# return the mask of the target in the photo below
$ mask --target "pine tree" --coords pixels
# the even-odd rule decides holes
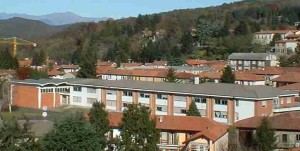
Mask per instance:
[[[237,35],[247,35],[248,33],[248,26],[245,21],[240,21],[239,25],[236,27],[234,33]]]
[[[150,119],[150,112],[146,107],[139,105],[134,105],[136,104],[132,105],[129,105],[127,110],[126,110],[123,115],[122,123],[120,126],[120,135],[122,139],[120,146],[121,150],[125,150],[127,151],[131,150],[138,151],[145,151],[143,150],[152,151],[156,151],[158,150],[157,143],[159,139],[159,132],[156,128],[156,124],[155,121]]]
[[[95,102],[90,110],[89,114],[89,120],[91,124],[98,134],[99,135],[100,143],[100,147],[102,150],[106,148],[108,142],[106,134],[110,131],[109,123],[108,118],[108,114],[105,110],[105,105],[101,103],[97,102]]]
[[[8,48],[7,49],[0,51],[0,69],[17,69],[19,65],[18,66],[18,61],[16,57],[13,57],[13,56]]]
[[[33,151],[38,149],[39,145],[35,142],[34,137],[31,131],[31,124],[27,118],[25,116],[26,121],[25,122],[22,126],[20,126],[16,118],[15,118],[8,120],[3,121],[0,126],[0,150],[7,151],[19,151],[31,150]]]
[[[34,53],[31,64],[33,66],[40,66],[41,65],[40,62],[40,58],[38,57],[40,57],[38,52],[34,52]]]
[[[187,31],[182,35],[181,40],[181,45],[182,43],[181,52],[184,53],[192,53],[193,49],[193,38],[191,34],[191,31]]]
[[[173,68],[169,68],[166,79],[165,78],[165,82],[177,83],[178,81],[178,79],[176,77],[176,73],[174,69]]]
[[[45,51],[43,50],[41,50],[39,54],[39,60],[38,58],[39,62],[39,65],[43,65],[46,64],[47,55]]]
[[[220,79],[220,82],[223,83],[235,83],[235,75],[232,71],[231,67],[230,66],[226,66],[224,70],[223,69],[223,73]]]
[[[271,126],[270,119],[269,121],[268,117],[263,117],[261,121],[261,122],[260,126],[256,129],[256,133],[254,139],[256,147],[260,150],[258,151],[273,151],[275,148],[275,144],[276,138],[275,133]]]
[[[190,105],[189,106],[189,110],[187,112],[187,116],[201,116],[201,115],[198,109],[197,108],[195,101],[192,101]]]
[[[89,45],[86,51],[82,51],[81,58],[80,57],[80,62],[79,67],[80,65],[80,70],[78,72],[78,77],[81,78],[96,78],[96,71],[97,65],[96,67],[97,60],[97,56],[96,49],[94,44],[94,40],[95,39],[91,38],[95,36],[91,36],[91,37],[89,41]]]
[[[100,145],[99,134],[93,128],[90,124],[85,121],[83,116],[82,113],[78,112],[78,113],[70,115],[63,120],[58,122],[55,122],[52,131],[51,131],[47,134],[45,136],[42,140],[42,144],[43,148],[44,151],[62,150],[77,151],[101,151]]]

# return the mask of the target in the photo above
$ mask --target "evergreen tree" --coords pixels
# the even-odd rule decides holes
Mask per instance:
[[[169,68],[166,79],[165,78],[165,82],[177,83],[178,81],[176,77],[176,73],[174,69],[173,68]]]
[[[45,65],[46,63],[47,56],[46,52],[42,49],[39,54],[39,60],[38,58],[39,62],[39,65]]]
[[[41,79],[45,79],[49,78],[48,74],[46,70],[41,70],[33,69],[29,69],[30,73],[29,71],[29,78],[32,79],[37,79],[35,80]]]
[[[201,116],[201,115],[198,109],[197,108],[195,101],[192,101],[190,105],[189,106],[189,110],[187,112],[187,116]]]
[[[203,19],[198,19],[197,24],[197,35],[198,39],[201,44],[205,44],[207,41],[212,35],[214,31],[213,25],[207,21]]]
[[[181,52],[184,53],[192,53],[193,49],[193,38],[190,31],[187,31],[182,35],[181,40],[181,45],[182,43]]]
[[[156,124],[155,121],[150,119],[150,111],[144,106],[133,104],[134,105],[129,105],[127,110],[126,110],[123,115],[122,123],[120,126],[120,135],[122,139],[121,140],[120,148],[121,150],[130,151],[145,151],[143,150],[152,151],[156,151],[158,150],[157,143],[160,137],[159,132],[156,128]]]
[[[103,151],[107,146],[107,142],[108,142],[106,134],[110,131],[108,116],[108,114],[105,110],[105,105],[101,103],[97,102],[95,102],[90,110],[89,115],[89,120],[91,124],[98,134],[99,135],[100,143],[100,147]]]
[[[8,48],[4,50],[1,50],[0,53],[0,69],[17,69],[19,65],[18,64],[18,59],[12,55]]]
[[[32,151],[37,150],[39,146],[35,141],[32,132],[30,132],[31,128],[31,124],[27,118],[25,122],[21,127],[19,124],[16,118],[12,119],[3,121],[0,126],[0,150],[7,151]]]
[[[239,25],[235,28],[234,33],[237,35],[247,35],[248,33],[248,27],[245,21],[240,21]]]
[[[270,119],[269,121],[268,117],[263,117],[261,121],[261,122],[260,126],[256,129],[256,133],[254,138],[255,144],[259,151],[273,151],[275,149],[275,145],[276,139],[275,133],[271,126]]]
[[[80,65],[80,70],[78,72],[78,77],[81,78],[96,78],[96,71],[97,65],[96,67],[97,59],[97,54],[95,46],[95,39],[93,38],[97,38],[95,36],[91,36],[89,42],[88,46],[86,51],[83,51],[81,55],[80,62],[79,67]]]
[[[45,136],[42,140],[42,144],[43,148],[44,151],[51,151],[55,150],[57,151],[61,150],[78,151],[100,151],[102,150],[100,144],[99,135],[93,128],[90,124],[85,121],[83,116],[82,113],[78,113],[70,115],[63,120],[59,122],[55,122],[52,130],[47,134]]]
[[[223,83],[235,83],[235,75],[232,71],[231,67],[230,66],[226,66],[224,70],[223,69],[223,73],[220,79],[220,82]]]
[[[34,53],[31,64],[33,66],[40,66],[41,65],[40,62],[40,58],[38,57],[40,57],[38,52],[34,52]]]

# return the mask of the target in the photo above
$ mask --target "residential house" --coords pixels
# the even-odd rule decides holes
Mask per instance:
[[[285,54],[289,55],[295,53],[297,48],[298,42],[295,40],[291,40],[283,39],[285,40],[280,40],[276,41],[275,46],[275,53],[281,54]]]
[[[276,55],[271,53],[233,53],[228,57],[229,63],[229,64],[233,70],[248,70],[260,68],[265,68],[269,66],[277,66],[278,64],[278,59]]]
[[[57,65],[59,66],[55,66],[54,69],[59,70],[66,73],[74,72],[78,72],[80,68],[78,65]]]
[[[298,72],[289,72],[287,73],[282,75],[272,80],[274,86],[279,87],[287,85],[296,83],[300,82],[300,73]]]
[[[186,61],[186,62],[188,66],[197,67],[202,66],[206,66],[208,61],[207,60],[203,60],[195,59],[196,60],[191,59],[189,60]]]
[[[220,147],[224,148],[224,142],[226,143],[228,138],[227,133],[228,126],[225,125],[204,117],[180,116],[157,115],[150,117],[156,121],[156,127],[160,132],[160,138],[158,144],[159,150],[179,150],[186,151],[199,150],[208,151],[206,150],[214,151],[218,151]],[[108,115],[108,120],[109,118],[110,125],[113,129],[113,136],[116,137],[120,134],[119,130],[123,115],[118,112],[110,112]]]
[[[275,135],[277,138],[277,140],[275,144],[277,150],[281,150],[299,147],[300,143],[300,123],[299,112],[289,113],[291,112],[287,113],[286,113],[273,116],[269,117],[268,118],[271,123],[271,128],[275,131]],[[259,126],[263,117],[252,117],[247,119],[241,120],[233,124],[237,127],[238,131],[238,139],[241,145],[246,146],[250,146],[251,139],[252,141],[256,130]]]
[[[236,84],[249,85],[266,85],[265,80],[263,76],[252,74],[251,72],[241,71],[236,71],[235,73],[234,71],[235,77],[235,82]],[[220,72],[203,72],[199,74],[200,79],[204,80],[205,81],[219,83],[222,75],[224,73]]]
[[[61,80],[57,79],[47,79],[33,80],[29,79],[27,80],[18,80],[12,81],[11,102],[13,106],[36,108],[40,109],[45,106],[52,108],[59,107],[63,105],[69,105],[81,107],[91,107],[93,102],[99,101],[105,104],[108,111],[113,112],[122,112],[128,104],[138,103],[149,108],[152,115],[171,115],[186,116],[187,109],[190,105],[191,101],[195,101],[197,107],[202,116],[212,119],[218,122],[230,124],[240,120],[255,116],[269,115],[273,114],[273,110],[283,107],[291,107],[296,105],[295,98],[298,97],[298,92],[287,91],[272,87],[266,86],[250,86],[222,83],[184,84],[160,82],[152,82],[125,80],[114,81],[110,80],[86,79],[65,79]],[[282,105],[281,100],[287,100]]]
[[[195,79],[196,75],[191,73],[181,72],[177,73],[176,72],[176,77],[178,81],[178,83],[195,83]]]
[[[49,77],[49,78],[54,79],[63,79],[63,76],[65,73],[61,71],[57,70],[49,70],[47,73]]]
[[[254,37],[253,42],[256,43],[263,45],[269,45],[271,41],[272,41],[275,34],[280,34],[281,38],[282,39],[286,39],[287,36],[294,34],[300,34],[300,32],[297,30],[266,30],[268,31],[264,31],[256,32],[254,35]]]
[[[97,68],[108,67],[115,67],[113,68],[117,67],[117,64],[113,62],[109,62],[108,60],[108,62],[104,61],[98,61],[97,64]]]

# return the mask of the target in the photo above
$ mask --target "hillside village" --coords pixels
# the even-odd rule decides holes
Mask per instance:
[[[272,0],[268,1],[255,0],[236,2],[219,6],[200,9],[177,10],[170,12],[119,19],[70,25],[48,37],[24,40],[21,46],[0,47],[0,150],[44,150],[71,150],[140,151],[144,150],[179,151],[300,151],[300,10],[300,1],[291,6],[289,1]],[[22,43],[15,40],[14,45]],[[7,38],[0,39],[8,43]]]

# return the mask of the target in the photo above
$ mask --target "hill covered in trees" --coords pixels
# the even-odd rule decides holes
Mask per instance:
[[[0,20],[0,36],[3,37],[18,37],[26,39],[30,39],[44,37],[49,37],[49,35],[52,35],[59,32],[60,31],[61,31],[67,26],[51,26],[44,23],[40,21],[35,20],[31,20],[17,17],[13,18],[4,20]]]
[[[70,26],[64,30],[48,38],[42,39],[35,39],[39,46],[35,51],[44,50],[48,53],[50,57],[63,63],[78,63],[82,49],[86,51],[87,47],[96,49],[98,59],[120,62],[125,62],[129,59],[138,62],[150,62],[154,60],[167,60],[173,64],[176,64],[187,58],[212,59],[225,59],[231,52],[260,52],[269,51],[271,47],[264,47],[252,44],[252,33],[262,30],[271,29],[283,29],[296,28],[293,23],[300,19],[300,1],[290,0],[247,0],[213,7],[193,9],[173,10],[175,11],[146,15],[138,15],[135,19],[134,17],[117,20],[109,20],[96,23],[85,23],[75,24]]]

